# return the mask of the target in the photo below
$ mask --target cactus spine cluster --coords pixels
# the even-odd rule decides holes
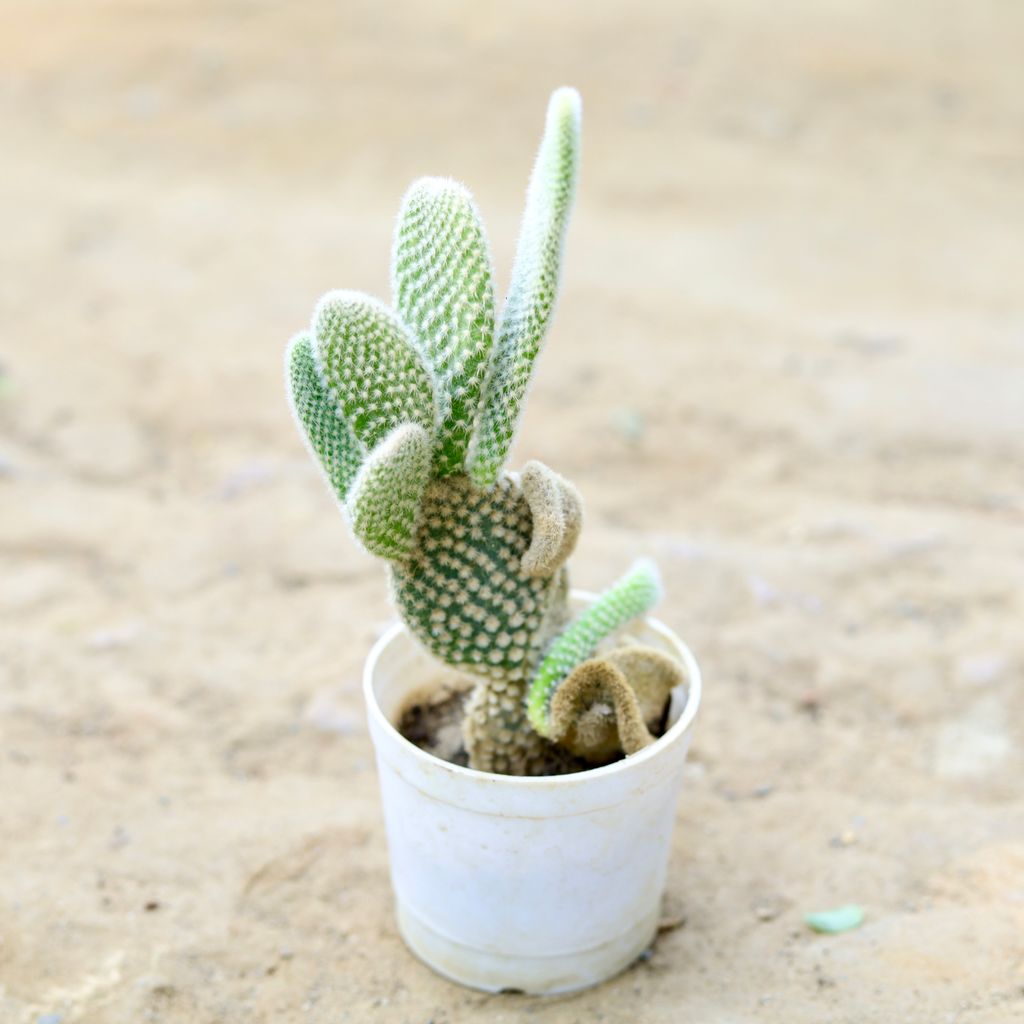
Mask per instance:
[[[654,567],[643,562],[570,623],[566,564],[582,527],[582,500],[573,485],[539,462],[530,462],[519,475],[504,470],[534,366],[553,313],[566,228],[573,201],[579,160],[580,100],[574,89],[559,89],[551,97],[544,136],[533,172],[508,295],[496,322],[489,245],[475,202],[464,187],[449,179],[423,178],[412,185],[402,203],[394,238],[392,265],[393,309],[354,291],[332,291],[317,304],[310,331],[295,336],[287,350],[287,373],[291,403],[299,428],[360,545],[389,563],[394,600],[410,631],[439,659],[479,680],[467,704],[464,732],[471,768],[511,774],[534,774],[552,763],[552,741],[565,738],[574,754],[600,761],[614,744],[640,746],[636,702],[620,692],[627,682],[621,664],[594,672],[584,668],[602,638],[650,607],[659,591]],[[556,702],[563,680],[569,688]]]

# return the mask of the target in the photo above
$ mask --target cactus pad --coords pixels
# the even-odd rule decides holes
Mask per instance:
[[[529,506],[514,479],[504,476],[490,491],[476,487],[465,475],[430,481],[426,489],[415,550],[406,565],[392,569],[394,597],[406,623],[423,644],[446,663],[463,670],[501,680],[523,679],[537,662],[545,637],[544,627],[557,589],[555,577],[530,577],[522,569],[521,561],[531,542],[532,526]]]
[[[567,561],[575,546],[582,528],[582,500],[575,486],[536,460],[526,464],[521,476],[521,484],[524,495],[530,507],[533,527],[530,546],[522,559],[522,570],[529,576],[550,576]]]
[[[469,442],[478,419],[483,385],[489,368],[494,326],[494,303],[489,250],[481,219],[468,190],[447,179],[425,178],[414,184],[403,201],[395,237],[392,262],[392,280],[395,308],[422,351],[436,378],[439,407],[439,428],[435,469],[440,476],[463,472]]]
[[[599,764],[612,760],[621,752],[631,755],[651,743],[672,689],[684,681],[682,668],[674,659],[652,648],[638,645],[627,645],[581,663],[557,686],[550,702],[550,738],[589,762]]]
[[[485,394],[483,414],[471,455],[470,474],[481,485],[493,484],[505,461],[518,425],[533,368],[552,316],[557,293],[563,244],[575,193],[579,159],[581,104],[577,91],[565,88],[554,91],[549,103],[545,131],[528,188],[525,212],[508,292],[499,323],[494,364]]]
[[[328,294],[319,302],[314,316],[315,356],[321,375],[337,405],[366,449],[371,450],[396,427],[404,423],[416,423],[433,436],[435,425],[435,409],[433,383],[426,367],[396,316],[375,299],[354,292],[336,291]]]
[[[340,501],[344,501],[364,457],[364,449],[335,405],[318,373],[309,334],[299,334],[289,344],[286,355],[286,372],[289,402],[301,434],[316,463],[320,466],[331,489]]]
[[[421,500],[429,478],[432,443],[423,428],[415,424],[405,424],[396,428],[369,456],[356,477],[348,503],[348,510],[354,534],[370,553],[392,561],[406,561],[414,551],[416,526],[420,516]]]

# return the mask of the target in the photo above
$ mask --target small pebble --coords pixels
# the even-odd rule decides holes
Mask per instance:
[[[751,574],[747,581],[754,598],[759,605],[765,607],[775,605],[781,602],[782,592],[772,584],[760,577]]]
[[[816,717],[820,711],[821,707],[821,696],[816,690],[806,690],[799,698],[797,704],[799,710],[808,714],[812,717]]]
[[[636,445],[641,442],[646,432],[646,422],[644,416],[638,411],[631,409],[619,409],[615,415],[615,426],[621,438],[629,445]]]
[[[808,913],[804,915],[804,922],[814,931],[825,934],[836,934],[857,928],[864,920],[863,910],[857,905],[851,904],[824,911]]]
[[[957,669],[959,677],[963,682],[971,686],[984,686],[997,680],[1005,671],[1007,667],[1007,659],[999,654],[979,654],[960,659],[957,664]]]
[[[90,635],[87,642],[87,647],[92,650],[99,651],[104,651],[127,647],[137,639],[142,630],[141,626],[137,621],[109,628],[97,630]]]

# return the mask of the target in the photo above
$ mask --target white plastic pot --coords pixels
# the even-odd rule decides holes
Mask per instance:
[[[439,678],[439,667],[400,624],[390,628],[372,649],[364,670],[364,689],[379,772],[399,930],[414,953],[436,971],[457,982],[486,991],[517,990],[533,994],[563,993],[594,985],[624,969],[651,943],[656,932],[678,794],[701,691],[699,668],[689,649],[664,625],[649,619],[632,630],[632,635],[675,656],[684,665],[687,683],[674,691],[665,735],[637,754],[604,767],[570,775],[528,778],[497,775],[456,766],[429,755],[402,737],[394,725],[410,698]],[[592,595],[574,593],[575,603],[587,603]]]

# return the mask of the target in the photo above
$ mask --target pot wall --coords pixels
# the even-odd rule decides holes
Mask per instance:
[[[440,761],[406,741],[393,726],[410,696],[437,681],[445,672],[398,624],[377,643],[367,662],[364,682],[372,737],[375,744],[400,931],[412,950],[435,970],[466,985],[491,991],[514,989],[537,994],[565,992],[595,984],[626,967],[654,939],[670,847],[676,800],[700,695],[699,669],[688,649],[663,625],[649,620],[633,632],[643,640],[676,656],[685,666],[688,683],[673,694],[669,729],[653,746],[612,765],[564,777],[520,778],[477,772]]]

